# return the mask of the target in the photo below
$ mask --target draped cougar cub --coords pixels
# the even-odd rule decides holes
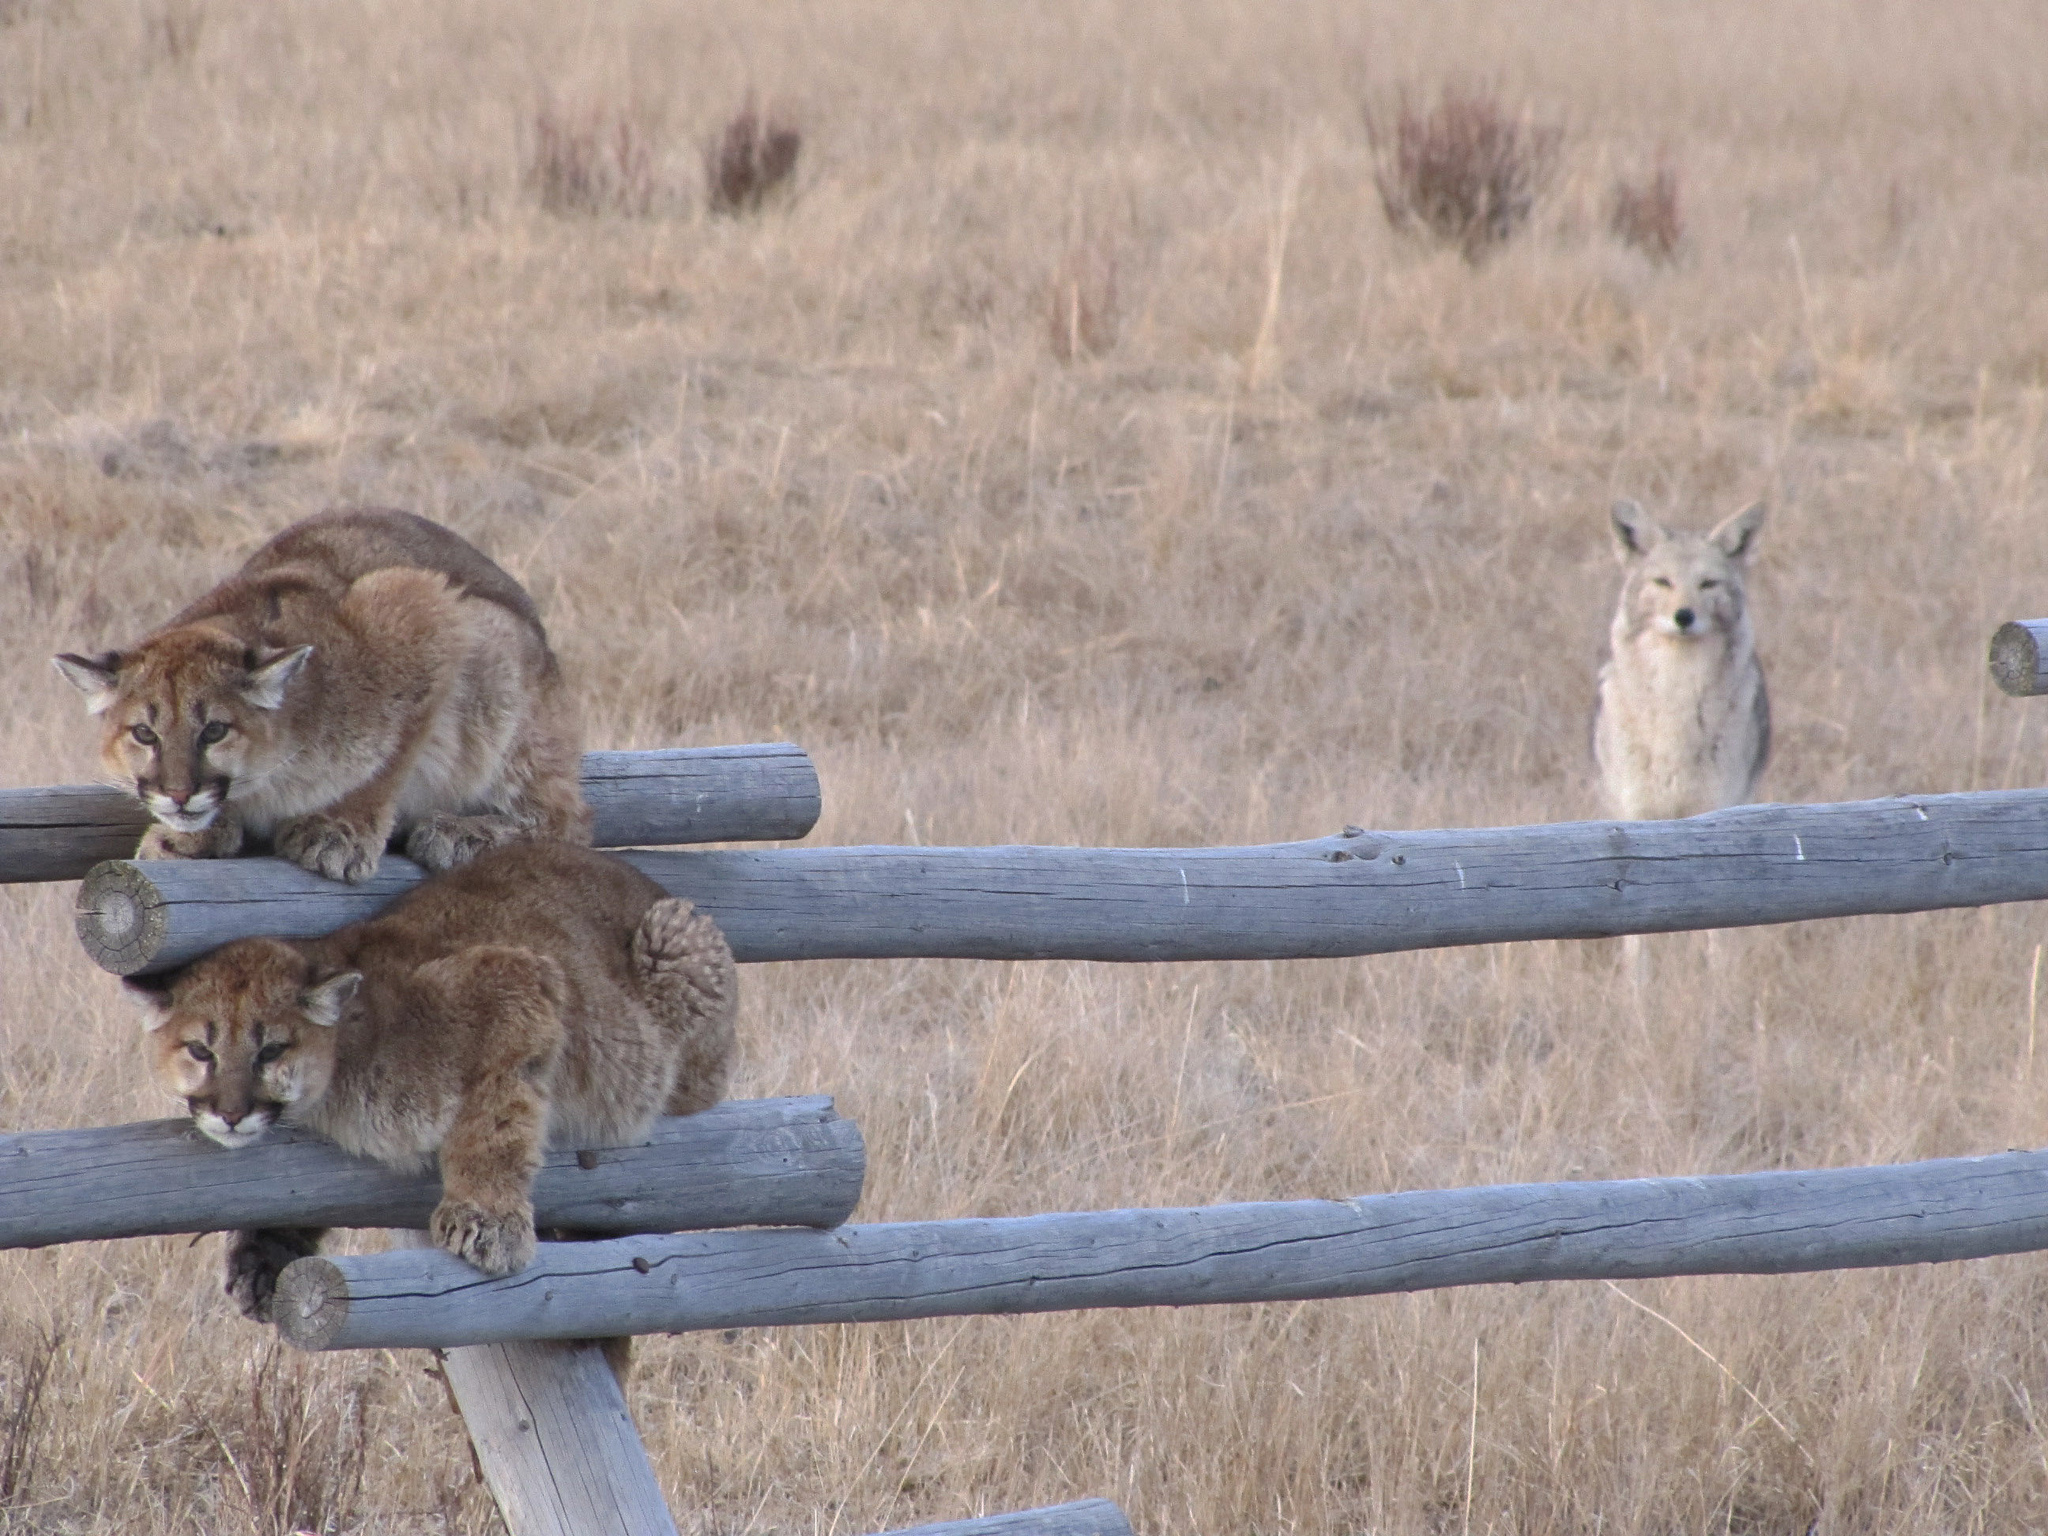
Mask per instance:
[[[502,842],[536,836],[588,843],[590,817],[579,792],[580,729],[533,602],[515,580],[457,535],[422,518],[395,511],[337,511],[296,523],[259,549],[235,575],[127,650],[53,659],[103,721],[102,762],[116,782],[130,783],[156,822],[143,836],[138,857],[229,857],[249,838],[269,841],[279,855],[327,877],[358,881],[371,875],[394,832],[409,856],[432,869],[448,868]]]
[[[439,1162],[444,1192],[429,1224],[433,1242],[491,1274],[512,1273],[532,1261],[535,1239],[529,1193],[543,1148],[618,1145],[643,1140],[657,1115],[697,1113],[720,1100],[728,1079],[737,991],[732,955],[715,923],[620,860],[562,843],[506,846],[416,888],[376,917],[315,940],[244,939],[225,946],[173,976],[129,983],[150,1008],[149,1043],[157,1081],[186,1100],[199,1131],[227,1148],[248,1147],[279,1122],[315,1129],[349,1151],[412,1172]],[[276,1278],[286,1263],[317,1250],[319,1229],[266,1229],[233,1234],[228,1249],[227,1288],[246,1315],[267,1320]]]
[[[1600,673],[1593,745],[1608,809],[1618,819],[1678,818],[1749,801],[1769,751],[1770,713],[1763,672],[1756,656],[1746,600],[1745,564],[1766,513],[1760,502],[1729,518],[1705,535],[1667,530],[1627,500],[1611,512],[1617,551],[1626,575],[1610,631],[1610,654]]]

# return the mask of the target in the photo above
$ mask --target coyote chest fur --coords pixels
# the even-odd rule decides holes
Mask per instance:
[[[1610,630],[1610,654],[1600,673],[1593,746],[1608,812],[1621,820],[1683,817],[1749,801],[1769,753],[1770,716],[1763,671],[1756,655],[1746,593],[1745,562],[1765,513],[1760,503],[1730,518],[1705,535],[1671,532],[1649,519],[1635,503],[1623,502],[1613,512],[1614,535],[1626,577]]]
[[[279,1122],[319,1131],[349,1151],[413,1172],[439,1162],[444,1194],[430,1221],[433,1241],[491,1274],[524,1268],[535,1252],[530,1189],[544,1147],[622,1145],[644,1139],[657,1115],[697,1113],[723,1097],[729,1071],[737,990],[731,953],[713,921],[621,861],[563,843],[503,847],[419,887],[377,917],[315,940],[248,939],[225,946],[167,980],[130,983],[150,1009],[149,1047],[158,1083],[185,1100],[199,1130],[227,1148],[250,1146]],[[282,1264],[316,1250],[318,1231],[277,1229],[237,1234],[230,1244],[228,1287],[247,1314],[265,1315]]]
[[[138,851],[140,857],[228,857],[252,840],[319,874],[352,881],[369,877],[394,834],[412,858],[433,869],[452,867],[493,845],[529,836],[588,843],[590,817],[579,792],[580,728],[533,603],[510,576],[453,533],[424,519],[391,511],[341,511],[298,522],[257,551],[239,572],[130,648],[92,657],[62,654],[55,661],[102,722],[102,764],[115,782],[131,786],[155,820]]]

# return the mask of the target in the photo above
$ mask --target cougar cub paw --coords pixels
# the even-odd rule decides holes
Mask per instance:
[[[227,1243],[224,1288],[244,1316],[256,1322],[272,1323],[276,1282],[283,1269],[294,1260],[313,1255],[318,1251],[320,1232],[298,1229],[257,1229],[232,1232]]]
[[[357,883],[375,873],[383,851],[383,839],[349,823],[322,813],[313,813],[287,821],[279,827],[273,840],[275,852],[281,857],[328,878]]]
[[[154,822],[144,833],[135,852],[135,859],[195,859],[232,857],[238,850],[241,841],[238,828],[223,828],[219,824],[197,832],[181,832]]]
[[[529,1205],[508,1213],[494,1213],[470,1202],[443,1198],[430,1219],[430,1236],[437,1245],[489,1275],[508,1275],[529,1266],[535,1256],[536,1240]]]
[[[440,871],[466,864],[487,850],[521,839],[521,827],[507,818],[491,816],[463,816],[441,813],[418,823],[407,836],[404,844],[406,855],[429,870]]]

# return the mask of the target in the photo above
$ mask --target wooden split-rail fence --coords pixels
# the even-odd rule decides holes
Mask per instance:
[[[536,1224],[618,1236],[543,1245],[532,1268],[497,1281],[428,1246],[298,1260],[281,1277],[275,1313],[282,1337],[303,1349],[432,1347],[442,1359],[486,1476],[513,1535],[675,1530],[598,1339],[627,1334],[1071,1309],[1313,1299],[1517,1281],[1786,1272],[1935,1262],[2048,1249],[2048,1152],[2015,1152],[1887,1167],[1491,1187],[1201,1207],[848,1226],[865,1174],[860,1134],[821,1098],[734,1103],[660,1125],[649,1146],[554,1153],[535,1184]],[[907,957],[1137,961],[1328,957],[1513,940],[1599,937],[2048,899],[2048,789],[1740,808],[1679,821],[1392,833],[1354,828],[1306,842],[1237,849],[890,848],[634,851],[623,856],[718,919],[741,961]],[[177,1123],[0,1137],[0,1247],[269,1225],[421,1227],[439,1192],[433,1175],[403,1178],[295,1132],[229,1155]],[[317,934],[365,916],[424,876],[395,856],[364,886],[341,887],[274,860],[133,863],[117,857],[142,828],[131,806],[111,791],[0,790],[0,881],[78,879],[77,932],[92,958],[121,975],[171,969],[236,936]],[[585,773],[601,846],[799,838],[818,816],[817,778],[800,749],[778,746],[588,755]],[[920,1528],[916,1536],[1129,1536],[1114,1503],[1083,1502]],[[2048,619],[2004,626],[1993,643],[1992,674],[2010,694],[2048,695]]]

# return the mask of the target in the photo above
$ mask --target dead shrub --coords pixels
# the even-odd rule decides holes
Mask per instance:
[[[0,1411],[0,1509],[25,1502],[34,1462],[34,1451],[43,1429],[42,1403],[51,1372],[64,1344],[63,1333],[45,1327],[38,1330],[10,1365],[6,1407]]]
[[[1433,107],[1420,108],[1403,93],[1389,137],[1367,110],[1366,126],[1375,162],[1375,181],[1386,217],[1395,228],[1419,230],[1457,249],[1475,265],[1527,222],[1554,169],[1562,140],[1562,128],[1509,114],[1491,89],[1447,84]]]
[[[367,1432],[369,1382],[361,1377],[338,1391],[320,1378],[334,1376],[333,1363],[308,1360],[273,1341],[250,1367],[247,1418],[229,1461],[241,1484],[251,1520],[258,1530],[276,1536],[343,1529],[356,1514],[361,1501],[369,1438]]]
[[[557,215],[598,215],[610,213],[643,218],[654,211],[658,194],[651,137],[640,115],[623,109],[596,107],[570,112],[549,100],[536,111],[524,180],[544,210]]]
[[[1609,204],[1609,228],[1616,238],[1659,263],[1672,260],[1684,231],[1677,172],[1662,160],[1646,179],[1619,178],[1615,183]]]
[[[1094,240],[1071,245],[1053,274],[1048,291],[1048,338],[1052,355],[1063,364],[1108,352],[1117,342],[1120,320],[1117,253],[1106,241]]]
[[[734,216],[759,209],[771,194],[785,186],[793,175],[802,143],[800,130],[771,113],[764,116],[750,91],[739,110],[703,147],[708,207],[715,213]]]

